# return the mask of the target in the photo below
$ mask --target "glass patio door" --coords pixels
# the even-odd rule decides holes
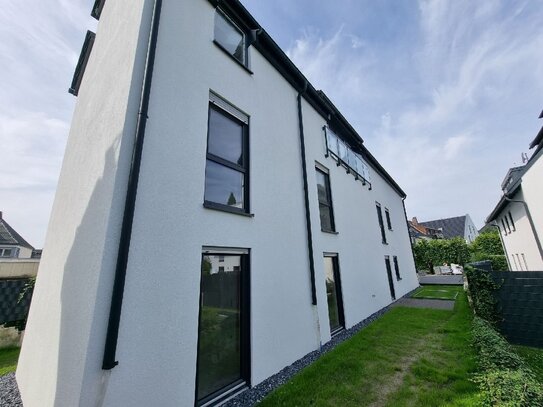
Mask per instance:
[[[343,301],[342,303],[341,287],[339,277],[338,259],[336,255],[325,255],[324,260],[324,264],[326,283],[326,289],[330,327],[332,335],[344,328]]]

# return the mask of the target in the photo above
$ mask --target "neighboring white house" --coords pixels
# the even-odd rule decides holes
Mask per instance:
[[[486,221],[495,225],[499,228],[505,253],[507,257],[510,269],[514,271],[543,271],[543,251],[541,239],[543,238],[543,158],[543,127],[529,146],[536,149],[526,164],[522,166],[509,169],[501,186],[503,195],[498,203]],[[543,119],[543,111],[539,117]]]
[[[78,97],[46,241],[16,377],[24,406],[184,406],[213,404],[262,381],[329,341],[333,335],[367,318],[418,286],[404,208],[405,193],[366,148],[361,138],[324,94],[314,88],[238,1],[214,1],[98,0],[92,14],[100,18],[97,37],[88,33],[71,90]]]
[[[2,211],[0,211],[0,279],[26,278],[36,276],[41,254],[41,250],[36,250],[14,229],[13,229],[3,217]]]
[[[442,236],[442,238],[449,239],[456,237],[461,237],[468,243],[473,242],[479,233],[469,214],[460,216],[421,222],[418,224],[428,228],[440,231]]]

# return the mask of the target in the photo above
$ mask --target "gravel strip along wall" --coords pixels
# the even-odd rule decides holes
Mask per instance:
[[[339,344],[352,337],[364,328],[387,312],[391,308],[393,303],[378,311],[349,329],[339,333],[328,342],[322,346],[320,350],[316,350],[306,355],[256,386],[249,389],[224,403],[222,406],[227,407],[253,406],[265,398],[272,391],[286,383],[296,374],[304,368],[316,361],[323,355],[333,349]],[[415,290],[412,290],[400,299],[409,298]]]
[[[9,373],[0,377],[0,407],[22,407],[23,405],[19,393],[18,387],[15,378],[15,373]]]

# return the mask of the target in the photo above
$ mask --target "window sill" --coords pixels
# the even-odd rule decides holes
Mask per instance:
[[[326,233],[336,235],[340,234],[338,233],[340,232],[328,230],[322,229],[320,230],[324,233]]]
[[[254,217],[254,214],[245,212],[228,206],[205,201],[202,206],[207,209],[216,210],[218,211],[230,213],[246,217]]]
[[[388,245],[388,242],[382,242],[383,245]]]
[[[242,68],[247,72],[252,75],[253,75],[253,71],[252,71],[245,65],[236,58],[219,43],[215,40],[212,40],[216,47],[217,47],[223,52],[231,59]]]

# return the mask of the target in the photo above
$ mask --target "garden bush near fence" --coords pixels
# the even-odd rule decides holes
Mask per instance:
[[[543,407],[543,386],[538,381],[534,373],[514,351],[505,338],[496,331],[493,325],[497,324],[501,320],[492,292],[499,287],[494,282],[488,272],[467,267],[466,272],[472,305],[476,316],[473,321],[473,342],[477,352],[477,360],[479,371],[474,378],[474,382],[478,384],[480,391],[480,401],[482,406],[533,407]]]

